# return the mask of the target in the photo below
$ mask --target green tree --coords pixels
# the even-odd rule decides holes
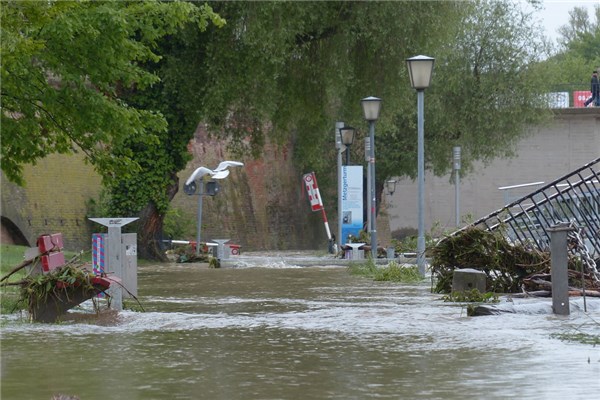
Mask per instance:
[[[586,9],[576,7],[569,12],[570,16],[569,24],[560,28],[561,36],[558,40],[560,44],[558,51],[535,67],[538,74],[544,77],[553,91],[560,91],[589,90],[589,86],[591,71],[600,67],[600,6],[596,6],[593,18],[588,15]]]
[[[541,27],[531,24],[532,16],[521,11],[519,4],[509,1],[473,1],[468,2],[368,2],[254,3],[250,5],[227,2],[214,7],[228,20],[227,28],[213,33],[207,52],[211,61],[205,68],[213,85],[208,89],[203,111],[217,134],[223,134],[235,141],[251,132],[255,143],[262,143],[267,120],[271,139],[293,137],[297,164],[300,169],[311,169],[333,181],[334,176],[330,173],[334,155],[332,132],[333,121],[340,120],[359,128],[359,137],[367,134],[367,125],[361,118],[360,99],[371,94],[383,98],[383,109],[376,129],[378,198],[381,193],[384,181],[391,176],[416,176],[416,95],[409,85],[405,59],[420,53],[437,57],[432,87],[426,92],[426,165],[439,175],[449,170],[452,145],[463,146],[463,167],[467,172],[475,160],[489,161],[496,157],[510,155],[518,137],[524,134],[524,127],[547,118],[540,95],[546,90],[543,78],[530,69],[547,50],[541,39]],[[362,159],[362,146],[353,146],[354,159]],[[221,54],[227,45],[231,51]]]
[[[259,155],[267,138],[272,142],[294,140],[295,158],[299,169],[310,168],[326,171],[333,153],[322,150],[332,148],[328,143],[331,122],[340,109],[355,111],[366,87],[385,87],[395,81],[398,63],[404,63],[401,46],[417,46],[420,37],[424,37],[428,29],[435,33],[428,39],[441,41],[443,36],[437,28],[450,12],[456,14],[457,10],[454,4],[417,3],[291,2],[215,2],[210,5],[228,22],[222,29],[210,28],[205,35],[193,30],[183,30],[161,43],[162,61],[151,66],[161,78],[161,82],[149,89],[132,91],[126,99],[131,103],[154,107],[167,117],[171,126],[161,146],[150,146],[129,141],[127,151],[134,153],[139,164],[153,165],[134,177],[118,177],[109,184],[117,212],[129,215],[140,211],[143,216],[140,245],[142,255],[160,257],[157,245],[166,204],[176,194],[178,186],[174,174],[184,166],[173,167],[186,157],[181,157],[198,121],[204,121],[213,135],[227,139],[235,152]],[[160,182],[168,173],[173,178],[165,189],[150,191],[142,186],[147,182]],[[386,79],[371,81],[368,76],[375,73]],[[428,23],[417,23],[419,18],[426,19]],[[155,197],[145,196],[147,191]]]
[[[50,153],[70,153],[82,151],[103,177],[130,176],[140,171],[142,167],[132,159],[132,152],[123,144],[129,139],[152,146],[160,142],[158,135],[167,130],[166,118],[155,110],[133,107],[121,98],[122,92],[134,88],[142,90],[159,82],[158,76],[145,68],[144,64],[159,61],[160,55],[155,52],[158,40],[179,30],[184,24],[194,22],[199,29],[204,29],[210,17],[218,23],[218,18],[208,6],[199,7],[183,2],[164,3],[155,1],[127,2],[53,1],[3,1],[1,9],[1,28],[2,170],[10,180],[22,184],[22,165],[35,162]]]
[[[595,6],[595,23],[590,17],[587,11],[584,7],[575,7],[569,11],[569,23],[560,27],[558,31],[561,36],[559,42],[561,46],[567,49],[572,48],[573,45],[595,35],[599,27],[597,22],[600,21],[600,6]]]
[[[23,185],[22,165],[31,164],[50,153],[65,153],[82,152],[103,178],[104,185],[111,191],[111,210],[127,216],[132,209],[137,215],[141,205],[150,205],[152,210],[167,211],[168,199],[161,193],[177,184],[175,173],[185,166],[185,145],[193,128],[185,127],[186,136],[177,141],[177,133],[182,129],[176,110],[158,107],[151,101],[128,101],[131,93],[144,92],[150,94],[170,84],[169,76],[162,82],[154,66],[162,60],[158,45],[181,29],[204,31],[210,22],[220,26],[225,23],[209,6],[184,2],[137,1],[133,2],[45,1],[10,1],[2,3],[1,55],[2,141],[2,170],[10,180]],[[186,86],[179,77],[179,90]]]

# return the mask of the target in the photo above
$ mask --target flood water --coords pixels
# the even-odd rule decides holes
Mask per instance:
[[[552,300],[514,300],[526,312],[496,316],[468,317],[463,306],[442,302],[439,294],[431,294],[429,280],[419,284],[381,283],[350,275],[345,267],[328,266],[299,268],[280,263],[242,268],[205,269],[193,264],[168,264],[139,267],[139,298],[146,312],[122,311],[115,323],[77,322],[54,324],[32,324],[14,316],[2,316],[1,399],[48,399],[58,393],[78,396],[81,400],[108,399],[449,399],[591,399],[600,394],[600,348],[593,345],[561,341],[552,334],[585,332],[600,335],[600,304],[589,297],[587,314],[575,306],[583,304],[578,299],[572,303],[574,309],[568,318],[547,314]]]

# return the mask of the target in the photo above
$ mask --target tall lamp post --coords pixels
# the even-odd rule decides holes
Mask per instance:
[[[364,117],[369,123],[370,137],[370,155],[369,164],[371,165],[370,172],[370,187],[369,198],[371,199],[370,212],[371,219],[370,223],[371,251],[373,260],[377,259],[376,214],[376,196],[375,173],[375,147],[374,130],[375,122],[379,116],[381,105],[381,99],[376,97],[370,96],[361,100],[361,104],[363,109]]]
[[[425,276],[425,248],[424,225],[424,90],[430,86],[433,68],[435,59],[424,55],[420,55],[406,59],[411,86],[417,91],[418,117],[418,215],[418,230],[417,253],[417,263],[420,274]]]
[[[335,137],[337,153],[337,179],[338,187],[337,191],[338,195],[338,233],[337,240],[341,245],[342,235],[342,226],[343,222],[342,207],[342,171],[341,173],[342,165],[342,157],[343,145],[341,139],[340,129],[345,126],[345,122],[339,121],[335,123]]]
[[[365,230],[366,232],[370,232],[371,228],[371,203],[372,199],[369,192],[371,187],[371,171],[372,165],[369,161],[371,157],[371,147],[370,136],[366,136],[364,139],[364,158],[367,165],[367,180],[366,195],[367,203],[366,208],[367,212],[366,218],[367,224]]]

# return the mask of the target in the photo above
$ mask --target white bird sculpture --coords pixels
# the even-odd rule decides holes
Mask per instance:
[[[218,164],[216,169],[212,170],[205,167],[201,167],[197,168],[187,180],[185,184],[188,185],[198,179],[205,175],[210,175],[214,179],[223,179],[227,177],[230,173],[227,167],[234,166],[241,166],[245,165],[241,162],[235,161],[224,161]]]
[[[214,170],[215,172],[227,170],[226,169],[229,167],[237,166],[241,166],[245,165],[241,162],[235,161],[223,161],[219,163],[219,164]]]

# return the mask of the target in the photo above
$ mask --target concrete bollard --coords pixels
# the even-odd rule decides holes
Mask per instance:
[[[395,248],[393,247],[388,247],[386,250],[387,255],[387,259],[394,259],[395,257]]]
[[[481,293],[486,293],[486,276],[485,272],[478,270],[470,268],[465,268],[463,269],[458,269],[454,270],[453,275],[452,288],[452,292],[462,292],[469,291],[476,289]]]
[[[348,246],[352,248],[351,253],[351,259],[354,260],[360,260],[364,259],[364,250],[360,250],[358,249],[366,244],[364,243],[347,243],[347,247]]]
[[[213,239],[213,242],[217,243],[217,254],[216,258],[220,260],[226,259],[230,259],[229,258],[230,253],[227,251],[225,251],[225,243],[226,243],[231,239]]]
[[[573,230],[569,223],[562,223],[548,229],[551,236],[551,270],[552,292],[552,303],[553,313],[560,315],[570,315],[568,276],[568,261],[567,240],[569,231]]]

